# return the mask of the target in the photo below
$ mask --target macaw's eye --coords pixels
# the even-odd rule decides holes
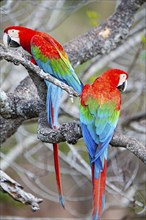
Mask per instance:
[[[11,30],[11,33],[14,34],[15,32],[15,30]]]
[[[9,29],[8,34],[13,37],[17,37],[18,35],[18,31],[13,29],[11,30],[10,31]]]
[[[126,75],[125,74],[121,74],[120,78],[122,79],[126,79]]]

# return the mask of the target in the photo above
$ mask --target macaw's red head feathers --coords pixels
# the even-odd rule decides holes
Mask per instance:
[[[7,28],[4,31],[3,41],[5,45],[5,46],[16,47],[22,46],[24,50],[29,51],[27,52],[31,53],[30,43],[32,38],[37,32],[37,31],[24,27],[20,26],[11,26]]]
[[[100,76],[95,80],[93,84],[95,83],[96,86],[96,80],[98,81],[100,80],[104,83],[105,87],[107,85],[118,88],[121,92],[124,92],[126,90],[127,84],[128,74],[125,72],[119,69],[109,69]]]

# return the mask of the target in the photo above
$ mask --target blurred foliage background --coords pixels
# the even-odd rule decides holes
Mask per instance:
[[[44,199],[40,211],[33,213],[30,208],[15,202],[6,195],[0,193],[1,199],[0,207],[2,219],[6,219],[8,216],[15,217],[38,217],[52,219],[90,219],[92,203],[92,189],[90,169],[88,162],[88,157],[83,140],[79,140],[75,146],[64,143],[59,144],[62,180],[65,202],[65,210],[60,207],[56,190],[56,182],[54,172],[52,149],[52,145],[40,142],[37,138],[37,119],[33,119],[25,122],[12,137],[7,140],[3,145],[1,149],[1,169],[5,170],[8,174],[25,187],[25,190],[30,192]],[[62,44],[89,30],[93,27],[103,23],[107,18],[113,14],[119,1],[105,0],[101,1],[85,0],[39,0],[35,1],[31,0],[4,0],[0,2],[1,19],[0,36],[2,41],[3,29],[11,25],[21,25],[47,32],[55,38]],[[95,78],[104,71],[109,68],[119,68],[129,73],[128,87],[126,93],[122,95],[123,101],[121,115],[118,127],[119,131],[129,136],[137,138],[140,142],[145,143],[146,128],[145,111],[146,107],[145,98],[146,87],[145,82],[145,61],[146,57],[145,44],[145,37],[144,33],[146,14],[145,8],[143,6],[135,16],[135,23],[128,36],[127,40],[119,47],[107,55],[98,56],[75,68],[78,75],[84,83],[92,83]],[[106,219],[126,220],[133,219],[144,219],[145,213],[144,207],[146,204],[146,175],[144,165],[131,153],[123,149],[110,147],[107,175],[107,185],[106,189],[107,195],[106,210],[103,216],[103,220]],[[1,88],[5,91],[13,91],[20,81],[27,76],[27,71],[21,66],[16,66],[5,61],[1,61]],[[75,99],[73,105],[65,92],[61,104],[60,123],[79,119],[79,100]]]

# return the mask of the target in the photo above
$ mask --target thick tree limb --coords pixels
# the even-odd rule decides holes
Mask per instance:
[[[25,79],[21,81],[21,82],[14,91],[14,93],[7,93],[7,94],[2,91],[1,95],[0,96],[0,114],[1,112],[0,121],[0,135],[1,133],[0,139],[0,143],[4,143],[6,139],[16,132],[17,129],[23,122],[25,120],[37,117],[44,107],[44,105],[42,101],[38,97],[36,88],[32,81],[30,77],[26,77]]]
[[[64,45],[64,48],[68,54],[71,61],[73,65],[77,65],[81,64],[94,57],[98,55],[107,54],[111,51],[116,48],[125,40],[128,35],[129,31],[133,24],[134,20],[134,16],[138,9],[144,4],[145,0],[121,0],[121,1],[114,14],[104,23],[92,29],[83,35],[80,36],[75,39],[72,40]]]
[[[31,205],[32,209],[32,211],[36,211],[39,210],[39,202],[40,204],[43,200],[34,196],[31,194],[24,191],[22,186],[10,177],[4,172],[0,170],[0,191],[7,193],[14,199],[24,204]]]
[[[80,127],[80,123],[78,122],[71,122],[62,124],[59,128],[55,129],[50,129],[48,126],[48,124],[46,118],[46,113],[42,113],[39,119],[40,121],[41,119],[41,123],[39,123],[38,136],[39,139],[44,142],[49,143],[57,143],[61,142],[66,141],[73,144],[77,143],[78,139],[82,137],[81,129]]]
[[[33,117],[37,117],[39,112],[41,109],[43,104],[41,100],[42,99],[39,99],[37,92],[37,90],[30,77],[26,77],[25,79],[21,81],[21,82],[16,88],[13,93],[7,93],[7,95],[4,91],[0,90],[0,115],[4,118],[15,118],[15,119],[20,116],[25,119],[28,119]]]

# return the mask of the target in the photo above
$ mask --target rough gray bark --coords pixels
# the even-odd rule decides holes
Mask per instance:
[[[31,205],[32,209],[32,211],[36,211],[39,210],[39,202],[40,204],[43,200],[39,198],[38,198],[31,194],[24,191],[22,186],[10,177],[4,172],[0,170],[0,190],[8,194],[14,199],[24,204]]]
[[[4,143],[6,139],[16,132],[17,128],[24,122],[22,121],[33,118],[38,117],[39,112],[40,112],[44,105],[37,95],[37,90],[30,77],[26,77],[18,86],[14,91],[13,93],[7,93],[1,92],[0,97],[0,130],[1,134],[0,143]]]

